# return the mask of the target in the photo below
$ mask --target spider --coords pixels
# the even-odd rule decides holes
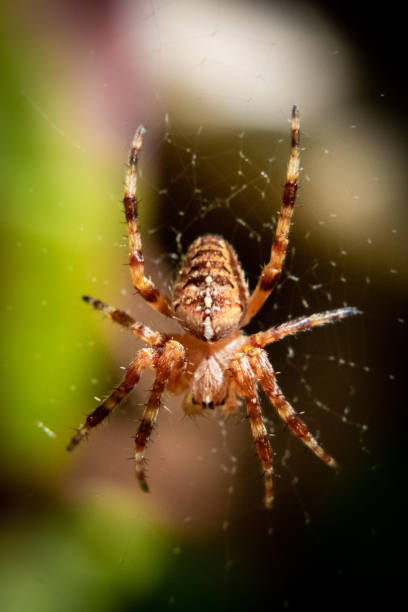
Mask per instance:
[[[281,207],[269,261],[263,268],[254,291],[250,293],[234,248],[220,236],[209,234],[199,237],[191,244],[182,260],[170,299],[162,295],[145,272],[138,214],[137,185],[137,167],[145,129],[139,126],[132,141],[125,184],[124,203],[130,250],[130,270],[134,288],[154,309],[179,323],[186,333],[168,335],[151,329],[147,325],[136,321],[127,313],[88,296],[82,297],[86,302],[145,342],[149,347],[140,349],[126,371],[124,378],[108,397],[90,414],[69,443],[67,450],[71,451],[85,438],[90,430],[103,421],[132,390],[139,381],[142,370],[152,368],[155,372],[154,383],[135,437],[135,472],[142,490],[148,491],[144,462],[145,449],[157,417],[162,395],[166,388],[172,394],[184,394],[183,409],[187,415],[201,414],[204,409],[220,407],[226,417],[238,410],[238,398],[245,400],[247,413],[254,441],[264,473],[266,507],[270,508],[273,501],[273,455],[258,396],[258,386],[262,387],[281,418],[289,428],[315,455],[329,466],[337,467],[335,459],[326,453],[282,393],[265,349],[267,345],[289,336],[360,313],[357,308],[345,307],[294,319],[262,332],[246,335],[242,330],[264,304],[280,277],[285,258],[299,175],[299,115],[294,105],[291,115],[291,146]]]

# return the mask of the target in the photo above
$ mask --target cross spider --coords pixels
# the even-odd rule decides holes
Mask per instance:
[[[273,480],[272,451],[263,419],[257,390],[258,384],[262,387],[280,416],[296,436],[329,466],[334,467],[338,464],[319,444],[282,393],[264,347],[285,337],[359,313],[356,308],[347,307],[301,317],[252,335],[245,335],[242,329],[261,308],[279,279],[287,250],[289,229],[294,208],[299,172],[299,120],[297,110],[293,107],[291,118],[291,147],[281,208],[269,261],[262,270],[257,285],[251,295],[234,248],[220,236],[207,234],[196,239],[189,247],[182,261],[170,298],[162,296],[150,278],[145,276],[136,191],[137,183],[137,166],[145,129],[141,126],[137,129],[131,147],[125,186],[124,202],[130,249],[130,271],[134,287],[152,308],[177,321],[186,333],[167,335],[151,329],[122,311],[85,295],[84,300],[144,341],[150,347],[141,349],[130,364],[122,381],[102,404],[91,413],[68,445],[67,450],[72,450],[85,438],[90,430],[104,420],[138,383],[142,370],[149,367],[155,371],[155,380],[135,440],[135,463],[136,475],[142,489],[148,491],[144,465],[144,453],[159,410],[161,397],[165,389],[174,394],[184,393],[183,408],[187,415],[200,414],[203,409],[220,406],[226,416],[237,411],[239,396],[245,400],[252,433],[264,473],[266,507],[271,507],[273,499]]]

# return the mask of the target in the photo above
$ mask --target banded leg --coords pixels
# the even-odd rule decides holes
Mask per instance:
[[[137,179],[137,166],[139,157],[139,153],[142,147],[143,137],[145,130],[143,126],[139,126],[137,129],[133,139],[129,156],[128,168],[125,182],[124,203],[128,233],[130,253],[130,268],[133,284],[135,288],[150,305],[152,307],[167,316],[171,316],[171,309],[169,300],[161,295],[150,278],[146,277],[144,271],[144,261],[138,214],[138,204],[136,195]]]
[[[272,450],[269,442],[266,428],[264,423],[256,389],[257,379],[252,369],[247,354],[241,353],[231,361],[230,368],[236,382],[239,394],[245,397],[248,415],[252,433],[260,460],[264,471],[265,493],[265,506],[269,509],[272,505],[274,496],[273,491],[273,485]]]
[[[331,467],[337,467],[338,465],[334,458],[326,453],[309,431],[306,425],[294,409],[285,398],[277,383],[274,371],[268,359],[267,353],[261,349],[251,349],[248,353],[250,364],[267,395],[281,418],[288,426],[295,435],[307,446],[311,449],[314,454]]]
[[[146,479],[144,465],[144,452],[155,423],[160,405],[161,398],[171,373],[172,377],[176,377],[184,372],[186,362],[184,349],[182,345],[175,341],[169,341],[165,346],[154,365],[156,372],[156,376],[150,396],[144,412],[143,417],[135,437],[135,456],[134,454],[136,476],[139,482],[141,489],[146,492],[149,490]]]
[[[76,434],[72,439],[67,447],[68,452],[72,450],[86,437],[90,430],[103,421],[132,390],[139,380],[141,371],[152,364],[154,354],[154,350],[145,348],[139,351],[134,361],[130,364],[122,381],[102,404],[97,407],[87,418],[85,422],[79,429]]]
[[[299,118],[295,105],[292,110],[291,121],[291,148],[289,161],[288,165],[281,209],[276,229],[275,238],[271,250],[270,261],[264,266],[256,287],[249,299],[247,311],[245,316],[242,322],[241,327],[247,324],[251,319],[260,309],[268,297],[279,279],[282,269],[286,254],[291,220],[293,213],[298,181],[300,159],[299,136]]]
[[[137,322],[129,315],[124,311],[112,307],[101,301],[88,296],[83,296],[83,300],[88,303],[96,309],[102,312],[106,316],[128,329],[135,335],[150,345],[156,347],[163,346],[167,340],[167,336],[153,330],[144,324]]]
[[[333,323],[351,315],[361,314],[361,311],[353,307],[347,307],[340,309],[322,312],[305,317],[301,317],[290,321],[268,330],[251,335],[248,339],[248,346],[262,348],[269,344],[280,340],[289,335],[294,335],[312,329],[312,328],[325,325],[329,323]]]

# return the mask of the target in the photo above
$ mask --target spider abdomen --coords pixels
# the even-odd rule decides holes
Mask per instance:
[[[195,336],[205,341],[214,342],[231,334],[239,325],[246,311],[248,299],[248,288],[236,253],[232,246],[220,236],[212,235],[205,235],[195,240],[188,249],[181,266],[174,288],[174,296],[173,307],[175,316],[186,330]]]

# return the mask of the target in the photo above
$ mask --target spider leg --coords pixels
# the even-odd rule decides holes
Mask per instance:
[[[252,433],[260,460],[264,471],[265,491],[265,505],[268,509],[272,506],[273,498],[273,485],[272,450],[269,442],[266,428],[263,419],[256,388],[257,382],[256,376],[252,368],[247,354],[240,353],[230,362],[230,370],[235,380],[238,391],[246,400],[247,412],[249,419]]]
[[[270,294],[279,279],[282,269],[286,254],[291,220],[293,213],[297,189],[297,185],[299,173],[300,154],[299,141],[299,118],[295,105],[292,110],[291,121],[291,145],[290,156],[288,165],[281,209],[276,229],[275,238],[271,248],[270,261],[264,266],[255,289],[249,298],[247,312],[241,324],[241,327],[246,325],[251,319],[260,309]]]
[[[286,399],[278,385],[274,371],[270,363],[266,352],[262,349],[251,349],[248,353],[249,361],[257,377],[279,415],[295,435],[300,438],[302,442],[312,450],[314,454],[331,467],[338,467],[337,462],[329,455],[323,449],[309,431],[307,427],[298,414]]]
[[[183,346],[176,341],[168,341],[163,350],[159,355],[154,365],[156,371],[156,375],[152,390],[139,427],[135,437],[135,453],[134,455],[136,476],[139,482],[141,489],[146,492],[149,490],[146,479],[144,465],[144,453],[146,445],[149,439],[155,423],[160,405],[161,397],[163,393],[170,376],[175,377],[180,375],[184,372],[186,364],[185,353]]]
[[[137,322],[129,315],[126,312],[108,305],[101,301],[88,296],[83,296],[82,299],[114,321],[127,328],[135,335],[150,345],[156,347],[164,345],[167,340],[167,336],[153,330],[147,326],[139,322]]]
[[[79,429],[67,447],[68,452],[72,450],[86,437],[89,431],[104,420],[115,408],[132,390],[139,380],[141,371],[152,364],[154,353],[154,349],[146,348],[140,350],[135,358],[130,364],[122,381],[114,390],[105,401],[96,408],[87,418],[85,422]]]
[[[142,147],[143,137],[145,130],[143,126],[139,126],[137,129],[133,139],[129,156],[128,168],[125,182],[124,203],[128,233],[130,252],[130,269],[134,287],[149,304],[153,308],[167,316],[171,316],[171,307],[168,299],[162,296],[155,286],[152,280],[144,275],[144,261],[138,214],[138,203],[136,195],[137,179],[137,166],[139,157],[139,153]]]
[[[284,323],[276,327],[271,328],[265,331],[251,335],[248,339],[248,347],[256,347],[261,348],[269,344],[282,339],[289,335],[294,335],[311,329],[314,327],[321,326],[338,321],[348,316],[362,313],[355,307],[346,307],[344,308],[318,313],[305,317],[301,317]]]

